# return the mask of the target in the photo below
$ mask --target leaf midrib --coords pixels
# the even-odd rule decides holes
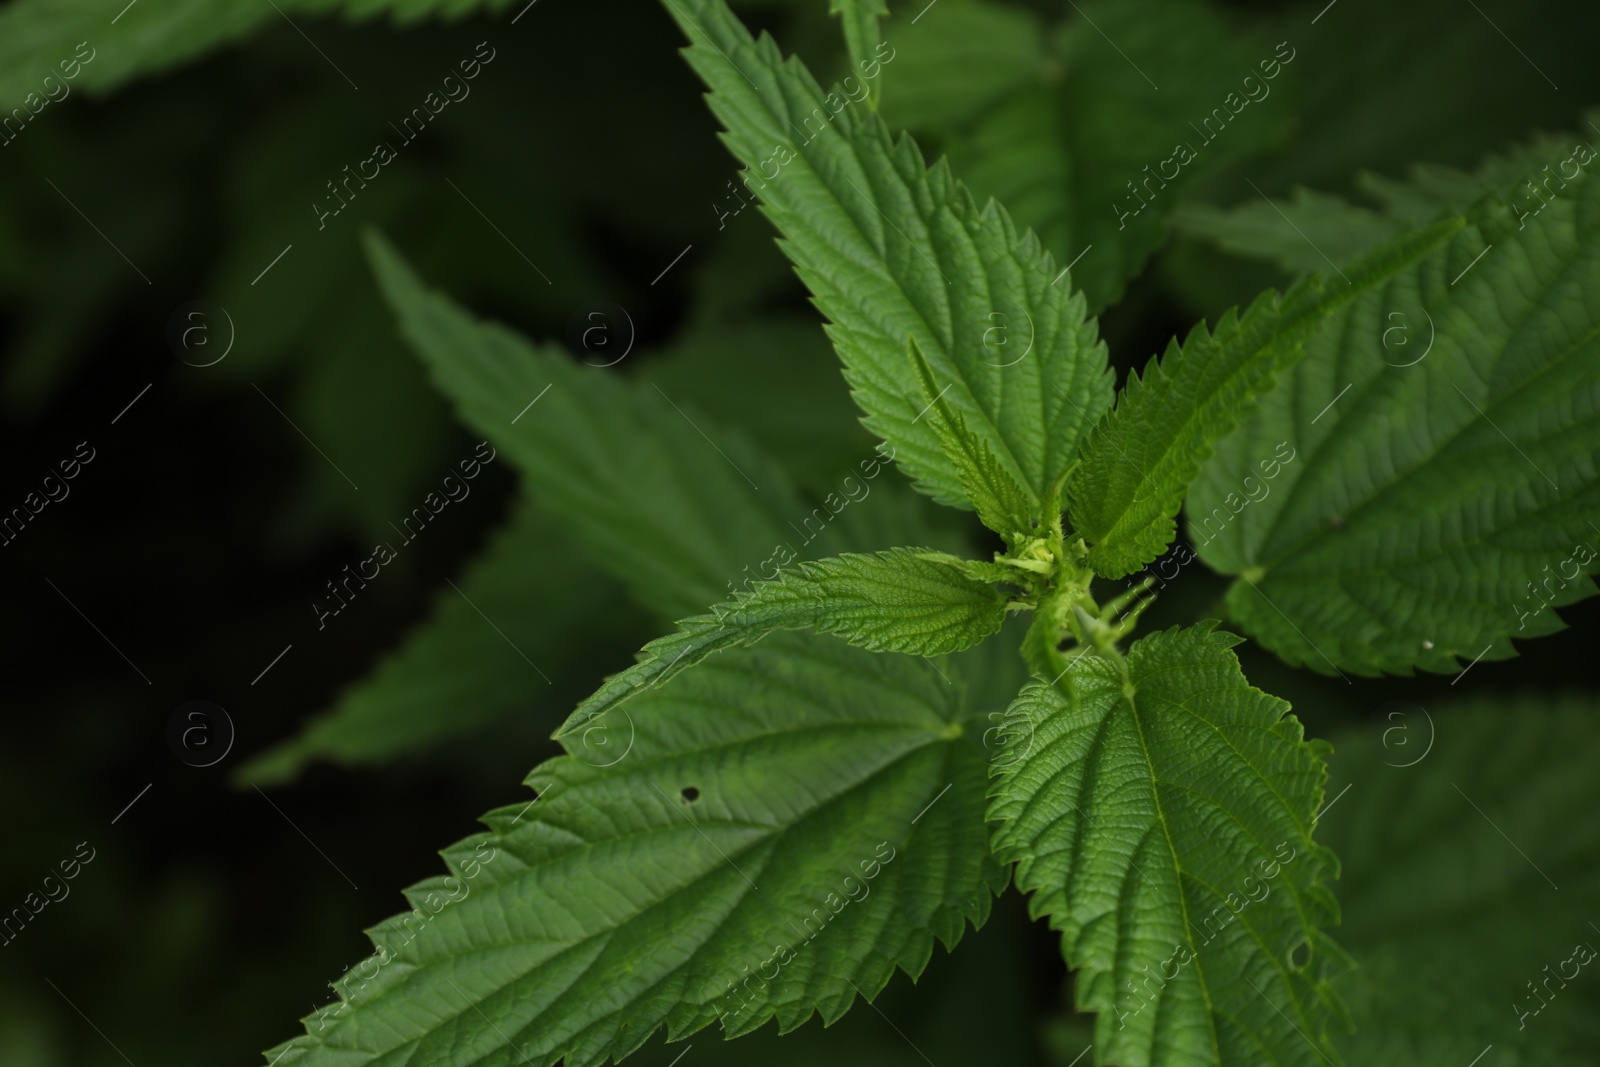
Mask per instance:
[[[1156,770],[1135,697],[1138,689],[1132,683],[1127,662],[1119,657],[1116,662],[1124,686],[1117,700],[1127,706],[1151,786],[1150,792],[1157,819],[1173,865],[1180,908],[1185,928],[1192,930],[1188,901],[1183,889],[1184,872],[1156,782]],[[1197,948],[1192,957],[1206,1009],[1206,1022],[1215,1064],[1224,1063],[1215,1024],[1216,1010],[1211,997],[1209,981],[1205,977],[1202,961]]]

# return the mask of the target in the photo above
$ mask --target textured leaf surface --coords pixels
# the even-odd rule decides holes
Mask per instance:
[[[1184,493],[1215,447],[1276,383],[1276,376],[1305,355],[1303,344],[1333,311],[1434,248],[1462,225],[1457,219],[1396,240],[1332,280],[1310,275],[1281,296],[1271,290],[1259,297],[1242,318],[1230,310],[1213,331],[1197,325],[1181,345],[1174,338],[1162,360],[1150,360],[1142,377],[1134,373],[1121,391],[1116,409],[1095,428],[1067,485],[1073,527],[1091,543],[1090,564],[1104,577],[1122,577],[1159,556],[1172,541]]]
[[[859,994],[874,996],[899,967],[915,975],[926,964],[936,939],[953,945],[969,921],[981,924],[1005,876],[988,854],[982,755],[961,723],[986,709],[962,704],[960,690],[919,659],[862,652],[825,637],[781,635],[761,647],[717,657],[637,700],[611,729],[632,742],[625,755],[603,769],[567,756],[544,764],[528,777],[539,799],[490,813],[491,830],[444,852],[454,878],[423,881],[408,894],[426,921],[394,919],[370,931],[380,953],[335,983],[346,1005],[307,1019],[308,1034],[266,1055],[283,1067],[409,1064],[456,1067],[521,1064],[585,1067],[636,1049],[662,1024],[679,1037],[718,1020],[734,1035],[774,1018],[787,1030],[816,1014],[836,1020]],[[964,680],[960,656],[945,664]]]
[[[1001,823],[993,839],[1000,856],[1016,861],[1016,885],[1033,895],[1029,906],[1062,933],[1063,955],[1076,970],[1078,1007],[1096,1012],[1096,1060],[1131,1065],[1319,1064],[1330,1003],[1325,981],[1343,955],[1320,930],[1338,920],[1338,907],[1322,880],[1337,874],[1337,859],[1310,836],[1322,795],[1325,743],[1306,743],[1286,703],[1249,686],[1231,649],[1241,639],[1203,627],[1154,633],[1131,646],[1124,674],[1114,662],[1091,655],[1077,660],[1058,686],[1036,682],[1025,688],[1009,714],[1031,726],[1032,747],[1018,759],[999,761],[990,815]]]
[[[926,402],[923,417],[928,420],[980,520],[991,530],[1007,537],[1032,531],[1037,520],[1044,519],[1040,501],[1021,485],[982,439],[971,432],[964,417],[946,398],[931,368],[913,340],[909,346],[910,361]]]
[[[992,586],[966,577],[957,558],[942,558],[925,550],[901,548],[869,555],[853,554],[799,565],[774,579],[746,586],[735,599],[712,606],[711,613],[680,621],[677,632],[647,644],[638,664],[612,677],[578,708],[563,732],[574,731],[646,688],[658,686],[716,652],[747,646],[778,630],[806,630],[838,636],[855,646],[873,651],[932,656],[965,650],[998,631],[1005,620],[1005,600]]]
[[[747,169],[748,184],[784,237],[783,244],[822,312],[868,426],[896,449],[896,460],[936,499],[965,507],[969,503],[931,428],[918,422],[920,393],[904,362],[907,339],[912,337],[950,389],[948,397],[1017,479],[1041,496],[1070,463],[1079,438],[1109,404],[1111,384],[1103,350],[1080,296],[1073,294],[1035,238],[1017,231],[999,204],[978,207],[941,162],[930,170],[909,138],[893,142],[881,118],[842,89],[826,94],[796,59],[785,60],[769,37],[756,42],[721,0],[669,0],[667,7],[692,43],[686,56],[713,91],[709,103],[728,131],[724,139]],[[1016,336],[1001,346],[992,330],[999,323]],[[877,77],[891,77],[893,50],[887,51]]]
[[[1572,1067],[1592,1063],[1600,1034],[1600,986],[1593,962],[1581,967],[1571,957],[1578,942],[1600,951],[1600,859],[1600,823],[1588,816],[1600,808],[1600,755],[1594,743],[1597,706],[1594,697],[1495,697],[1430,708],[1398,703],[1368,726],[1336,737],[1330,785],[1350,790],[1325,816],[1318,834],[1343,858],[1341,939],[1360,966],[1340,980],[1358,1028],[1337,1042],[1351,1064],[1405,1063],[1419,1067],[1461,1067],[1482,1054],[1481,1067]]]
[[[324,759],[346,765],[374,765],[433,747],[443,741],[481,728],[516,711],[543,715],[552,730],[568,712],[550,699],[550,683],[540,670],[555,674],[563,661],[614,624],[623,591],[595,567],[574,556],[576,549],[531,502],[525,500],[464,574],[437,593],[432,617],[408,634],[407,639],[294,738],[254,758],[235,772],[236,781],[267,785],[292,778],[311,760]]]
[[[1307,345],[1307,356],[1211,459],[1187,502],[1190,538],[1211,567],[1240,577],[1227,594],[1226,609],[1245,629],[1290,663],[1363,673],[1460,670],[1460,661],[1512,656],[1512,641],[1558,630],[1555,608],[1592,594],[1600,493],[1600,181],[1582,172],[1530,219],[1526,200],[1487,199],[1472,213],[1471,224],[1443,248],[1339,312]],[[1255,476],[1282,443],[1294,458],[1270,485]]]

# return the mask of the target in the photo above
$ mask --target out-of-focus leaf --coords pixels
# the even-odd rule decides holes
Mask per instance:
[[[1034,229],[1060,263],[1074,263],[1070,276],[1095,311],[1113,302],[1167,236],[1167,219],[1196,179],[1281,140],[1287,124],[1285,61],[1294,62],[1295,52],[1235,26],[1208,5],[1191,0],[1085,1],[1039,44],[1024,40],[1025,17],[1003,8],[962,5],[933,9],[914,27],[904,27],[890,40],[913,57],[908,71],[895,71],[884,99],[885,117],[915,127],[925,122],[978,197],[993,196],[1008,207],[1016,224]],[[979,88],[965,106],[942,97],[952,68]],[[943,18],[953,21],[920,43],[913,36]],[[895,111],[896,100],[906,101],[906,115]]]
[[[1600,92],[1600,69],[1594,64],[1591,43],[1600,33],[1600,7],[1549,0],[1472,0],[1424,0],[1383,7],[1381,31],[1373,21],[1377,8],[1343,0],[1321,15],[1327,0],[1286,8],[1274,34],[1296,50],[1297,120],[1293,139],[1278,157],[1253,163],[1248,174],[1265,193],[1277,195],[1295,185],[1342,191],[1363,170],[1397,177],[1419,162],[1469,168],[1485,154],[1537,128],[1560,129],[1572,124],[1574,108],[1591,104]],[[1241,194],[1256,195],[1240,182]]]
[[[1340,197],[1297,188],[1288,201],[1264,202],[1258,198],[1227,209],[1197,203],[1182,207],[1173,220],[1176,228],[1194,236],[1211,239],[1231,254],[1273,261],[1290,275],[1324,270],[1350,262],[1368,249],[1402,232],[1404,224],[1380,212],[1351,203]]]
[[[1045,32],[1037,17],[1021,8],[993,3],[959,2],[928,9],[913,23],[893,27],[889,37],[894,57],[885,75],[881,109],[886,119],[897,127],[935,131],[955,127],[982,114],[1002,97],[1047,77]]]
[[[644,380],[658,383],[669,396],[686,397],[721,425],[740,425],[801,485],[825,494],[862,459],[873,455],[873,438],[862,426],[833,351],[818,321],[768,315],[757,322],[692,328],[677,338],[667,350],[646,356],[638,372]]]
[[[1360,965],[1337,983],[1350,1003],[1357,1029],[1335,1040],[1350,1064],[1403,1063],[1417,1067],[1462,1067],[1481,1056],[1479,1067],[1577,1067],[1591,1063],[1600,1037],[1600,981],[1573,954],[1577,943],[1600,948],[1600,824],[1578,815],[1600,808],[1600,753],[1594,742],[1597,707],[1593,697],[1482,696],[1461,706],[1412,707],[1336,737],[1330,772],[1342,795],[1322,820],[1318,835],[1341,855],[1342,941]]]
[[[534,494],[603,567],[623,580],[640,602],[668,618],[684,617],[724,598],[738,583],[772,577],[786,548],[796,558],[819,558],[845,547],[862,550],[893,547],[912,539],[940,547],[948,543],[916,537],[863,545],[856,533],[873,527],[898,533],[926,528],[883,481],[889,461],[872,452],[816,506],[805,502],[783,470],[741,435],[722,431],[653,383],[623,381],[612,369],[584,365],[562,353],[534,347],[504,327],[478,321],[444,296],[424,287],[393,249],[376,236],[369,244],[376,272],[405,334],[464,418],[518,464]]]
[[[0,10],[0,100],[24,102],[29,96],[42,101],[60,85],[103,95],[139,77],[164,70],[237,40],[282,17],[342,15],[354,19],[388,14],[400,24],[432,17],[456,19],[478,12],[504,10],[513,0],[282,0],[276,4],[213,0],[81,0],[16,0]]]
[[[446,585],[437,592],[433,614],[367,676],[346,691],[334,706],[310,722],[298,736],[252,759],[235,771],[235,780],[266,785],[290,779],[313,759],[357,766],[379,764],[435,746],[443,740],[473,731],[515,711],[543,717],[553,731],[570,709],[553,707],[546,694],[551,684],[547,674],[610,626],[622,589],[582,558],[531,501],[525,501],[453,586]]]
[[[1210,239],[1233,254],[1272,261],[1291,274],[1330,269],[1348,264],[1366,252],[1412,228],[1429,224],[1444,214],[1463,214],[1491,190],[1526,205],[1524,210],[1536,211],[1539,200],[1561,190],[1576,172],[1551,171],[1552,162],[1569,158],[1577,144],[1592,140],[1583,136],[1541,134],[1522,144],[1489,156],[1471,171],[1430,164],[1414,166],[1404,182],[1366,171],[1355,178],[1360,201],[1298,187],[1288,200],[1255,197],[1229,209],[1192,203],[1179,211],[1174,226],[1194,236]]]
[[[575,531],[594,559],[624,579],[641,601],[665,615],[681,616],[722,598],[744,562],[753,564],[787,537],[785,516],[807,513],[784,473],[751,446],[730,433],[711,437],[660,387],[632,387],[604,368],[583,365],[561,352],[536,348],[505,328],[477,321],[441,294],[426,289],[389,245],[376,238],[369,243],[375,270],[405,334],[464,417],[520,467],[538,499]]]

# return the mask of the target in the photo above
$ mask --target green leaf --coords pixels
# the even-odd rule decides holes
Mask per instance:
[[[541,669],[562,683],[558,668],[615,622],[624,597],[607,575],[576,554],[578,549],[532,501],[527,500],[453,588],[440,590],[433,617],[299,735],[257,757],[237,772],[236,780],[266,784],[292,778],[313,758],[351,765],[377,764],[432,747],[460,734],[482,728],[514,710],[542,716],[548,733],[570,713],[570,703],[556,709]],[[774,403],[758,428],[793,462],[829,446],[802,440],[800,419],[848,430],[855,422],[847,396],[836,377],[837,394],[817,381],[833,375],[833,355],[815,325],[787,324],[698,334],[649,361],[650,378],[672,396],[707,398],[723,413],[762,404],[761,393],[739,392],[737,382],[771,387],[777,373],[787,404]],[[955,550],[961,541],[926,520],[933,505],[899,486],[870,480],[855,468],[845,488],[863,496],[836,515],[824,504],[821,514],[831,519],[816,544],[860,548],[928,539]],[[845,441],[846,462],[871,453],[868,440]],[[768,356],[753,379],[747,352],[757,343]],[[830,489],[840,484],[839,463],[826,465]],[[760,555],[744,561],[757,568],[772,547],[763,543]],[[803,511],[794,517],[817,527],[815,514]],[[842,421],[833,417],[835,402],[847,413]],[[789,541],[806,548],[803,534]]]
[[[841,16],[848,55],[854,68],[852,76],[864,71],[881,41],[878,19],[888,16],[886,0],[829,0],[829,14]],[[875,81],[868,87],[867,100],[875,104],[880,91]]]
[[[1289,92],[1296,52],[1286,43],[1278,47],[1230,21],[1210,5],[1189,0],[1084,0],[1058,26],[1026,33],[1007,9],[988,16],[939,5],[889,40],[907,53],[908,71],[896,70],[885,95],[884,112],[891,121],[929,127],[973,192],[1004,202],[1017,226],[1032,228],[1059,262],[1073,263],[1071,277],[1094,312],[1114,302],[1168,235],[1168,218],[1197,180],[1280,141],[1290,122]],[[971,107],[947,106],[939,115],[940,84],[958,69],[957,86],[982,79],[972,68],[985,68],[1000,93],[973,92]],[[953,19],[950,32],[933,30],[942,19]],[[963,8],[995,12],[995,5],[968,4]],[[897,112],[896,99],[906,99],[913,106]]]
[[[1319,833],[1343,858],[1340,895],[1345,905],[1341,937],[1360,967],[1339,980],[1358,1026],[1337,1042],[1350,1063],[1462,1067],[1494,1045],[1479,1067],[1574,1067],[1591,1063],[1600,1035],[1600,989],[1590,965],[1567,964],[1577,942],[1600,948],[1600,871],[1600,823],[1572,815],[1600,808],[1600,751],[1595,744],[1596,702],[1593,696],[1553,696],[1495,697],[1428,709],[1399,702],[1369,726],[1337,736],[1332,781],[1347,782],[1349,791],[1325,817]]]
[[[1478,10],[1451,0],[1419,0],[1389,8],[1380,34],[1348,4],[1338,4],[1312,27],[1296,16],[1282,22],[1291,45],[1301,53],[1294,65],[1296,124],[1287,150],[1252,166],[1252,180],[1270,194],[1297,184],[1326,189],[1340,189],[1362,168],[1397,176],[1418,160],[1468,167],[1489,151],[1534,129],[1560,129],[1571,124],[1577,95],[1584,103],[1593,98],[1592,88],[1573,93],[1569,86],[1593,70],[1589,44],[1600,32],[1600,9],[1547,0],[1510,4],[1473,0]]]
[[[1225,597],[1228,615],[1288,662],[1326,672],[1456,671],[1462,662],[1512,656],[1512,637],[1535,637],[1561,628],[1555,609],[1591,594],[1600,505],[1600,381],[1592,371],[1600,352],[1600,182],[1582,169],[1536,216],[1533,198],[1487,198],[1474,210],[1469,226],[1440,250],[1343,309],[1307,344],[1307,356],[1211,458],[1188,501],[1189,535],[1208,565],[1238,578]]]
[[[542,714],[552,730],[567,713],[549,698],[550,674],[614,624],[622,590],[585,561],[571,558],[574,549],[533,502],[525,500],[455,584],[438,592],[431,617],[297,736],[255,757],[235,771],[235,781],[267,785],[293,779],[311,760],[324,759],[347,765],[375,765],[431,748],[448,739],[476,730],[514,712]]]
[[[1404,183],[1365,171],[1354,180],[1361,202],[1298,187],[1288,201],[1256,197],[1229,209],[1189,204],[1174,219],[1177,228],[1210,240],[1237,255],[1274,261],[1290,274],[1340,266],[1418,226],[1425,226],[1445,215],[1464,214],[1491,190],[1527,203],[1538,193],[1529,183],[1549,177],[1548,162],[1566,156],[1574,144],[1571,136],[1540,134],[1526,143],[1487,157],[1472,171],[1430,164],[1414,165]]]
[[[1242,318],[1230,309],[1213,332],[1198,324],[1181,345],[1174,338],[1161,361],[1150,360],[1142,377],[1133,373],[1120,394],[1116,409],[1095,428],[1068,483],[1069,507],[1075,529],[1091,543],[1090,563],[1102,577],[1122,577],[1158,557],[1172,541],[1183,496],[1214,448],[1276,383],[1276,376],[1305,355],[1304,343],[1333,311],[1419,259],[1461,228],[1461,220],[1449,220],[1396,241],[1351,266],[1336,282],[1314,274],[1292,287],[1282,298],[1271,290],[1259,297]]]
[[[1111,384],[1103,350],[1081,298],[1059,284],[1054,263],[1031,236],[1019,234],[999,204],[979,208],[942,163],[928,169],[910,139],[893,142],[883,121],[844,89],[825,94],[797,59],[784,60],[771,39],[754,40],[722,0],[668,0],[668,8],[692,43],[686,56],[712,90],[709,104],[728,130],[724,140],[748,169],[743,177],[783,235],[783,245],[824,316],[867,426],[895,448],[896,458],[930,496],[956,506],[971,506],[931,427],[918,422],[920,390],[904,368],[906,338],[913,337],[939,376],[951,383],[950,402],[1019,480],[1041,498],[1070,463],[1080,437],[1109,403]],[[886,78],[895,53],[890,48],[874,76]]]
[[[1031,746],[1021,758],[997,762],[990,817],[1001,822],[993,840],[999,856],[1015,861],[1017,887],[1033,894],[1029,907],[1062,933],[1063,955],[1077,972],[1076,1005],[1096,1013],[1096,1061],[1130,1065],[1321,1064],[1332,997],[1325,982],[1344,957],[1321,930],[1338,920],[1338,906],[1323,882],[1339,870],[1333,854],[1310,839],[1325,776],[1326,743],[1306,743],[1286,703],[1249,686],[1231,649],[1241,639],[1206,626],[1155,633],[1132,645],[1125,663],[1092,655],[1075,660],[1059,686],[1036,681],[1021,692],[1010,714],[1031,727]]]
[[[889,40],[896,54],[882,90],[881,112],[892,126],[916,130],[947,131],[959,128],[1017,90],[1046,76],[1045,28],[1032,12],[1005,4],[964,2],[926,9],[926,15],[902,26],[891,26]],[[1011,201],[1001,198],[1010,210],[1016,211]]]
[[[345,516],[352,538],[367,544],[394,538],[393,526],[454,470],[460,456],[471,453],[453,432],[450,409],[428,382],[426,373],[393,334],[391,315],[373,291],[347,300],[293,347],[298,364],[285,378],[284,392],[264,381],[259,385],[317,445],[303,445],[302,460],[313,499],[331,514]],[[366,271],[358,255],[353,257],[351,282],[365,282]],[[337,458],[337,470],[316,449]],[[350,405],[350,396],[363,396],[363,404]]]
[[[1402,220],[1332,195],[1297,187],[1289,200],[1264,201],[1258,197],[1227,209],[1201,204],[1187,205],[1174,216],[1174,228],[1191,235],[1212,240],[1225,251],[1245,257],[1273,261],[1287,273],[1295,275],[1349,263],[1370,249],[1401,234],[1406,228]]]
[[[988,584],[966,577],[959,559],[946,559],[927,550],[901,548],[871,555],[853,554],[799,565],[772,580],[751,584],[732,600],[713,606],[710,613],[680,621],[677,632],[648,643],[636,665],[610,678],[576,710],[560,733],[570,734],[644,690],[657,687],[716,652],[748,646],[777,630],[805,630],[837,636],[856,646],[873,651],[932,656],[961,651],[998,632],[1006,617],[1005,599]]]
[[[441,294],[427,290],[393,250],[375,235],[367,242],[374,269],[407,338],[429,366],[437,386],[455,401],[463,418],[516,462],[538,499],[571,530],[596,561],[624,580],[638,599],[664,617],[681,617],[725,596],[728,587],[767,560],[782,543],[822,538],[818,547],[826,547],[828,524],[815,520],[782,471],[741,438],[697,418],[657,386],[636,387],[603,368],[583,365],[556,350],[536,348],[504,327],[478,321]],[[878,472],[879,462],[868,459],[862,473]]]
[[[928,419],[978,516],[985,526],[1012,541],[1031,533],[1037,520],[1043,518],[1040,501],[1029,493],[991,451],[982,438],[972,433],[960,412],[944,397],[949,387],[940,387],[925,357],[913,338],[908,345],[909,359],[926,403],[922,417]]]
[[[0,9],[0,99],[21,103],[31,93],[40,99],[53,90],[43,79],[52,76],[59,85],[103,95],[137,78],[162,71],[244,37],[289,15],[343,15],[353,20],[386,14],[402,25],[433,17],[459,19],[476,12],[504,10],[512,0],[281,0],[275,5],[218,0],[171,0],[130,4],[125,0],[17,0]]]
[[[787,1031],[819,1012],[827,1022],[842,1016],[858,994],[873,998],[898,969],[919,974],[938,940],[953,946],[968,923],[981,924],[1006,877],[987,851],[982,753],[963,732],[976,709],[923,660],[862,652],[825,637],[782,635],[755,649],[719,656],[640,698],[626,711],[627,754],[601,768],[568,756],[545,763],[528,777],[538,801],[507,806],[486,816],[492,830],[444,851],[453,879],[432,878],[409,890],[415,910],[369,931],[380,952],[334,983],[343,1003],[306,1019],[308,1034],[266,1054],[279,1067],[360,1067],[371,1064],[508,1065],[587,1067],[634,1051],[664,1024],[675,1039],[719,1020],[733,1036],[775,1019]],[[964,679],[959,656],[945,666]]]
[[[814,489],[819,496],[836,488],[842,476],[853,472],[861,458],[873,455],[874,440],[859,423],[859,414],[840,375],[837,358],[816,319],[767,314],[758,322],[688,328],[664,352],[641,352],[639,375],[682,403],[684,396],[721,426],[737,425],[806,489]],[[790,270],[778,256],[786,275]]]

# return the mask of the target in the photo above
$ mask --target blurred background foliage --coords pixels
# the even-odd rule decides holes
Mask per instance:
[[[345,566],[365,557],[475,445],[397,334],[359,249],[363,227],[378,227],[452,297],[537,339],[566,344],[595,374],[654,388],[763,451],[814,501],[871,452],[813,312],[757,211],[737,209],[731,164],[666,16],[652,4],[181,0],[117,0],[16,0],[0,9],[0,108],[18,104],[83,39],[96,50],[64,101],[49,106],[0,150],[0,374],[8,509],[86,439],[97,459],[5,549],[6,742],[0,746],[0,907],[13,908],[82,840],[97,857],[0,955],[0,1064],[248,1064],[330,994],[325,983],[366,951],[359,930],[397,910],[400,887],[437,870],[432,851],[469,832],[476,812],[514,801],[566,710],[674,613],[642,602],[499,461],[321,631],[311,605]],[[1101,318],[1119,372],[1297,269],[1235,237],[1268,206],[1369,189],[1422,163],[1464,166],[1539,129],[1570,130],[1600,94],[1599,8],[1541,2],[1299,3],[1142,0],[897,3],[891,7],[881,109],[983,196],[996,195],[1067,264]],[[1469,675],[1472,711],[1450,710],[1438,677],[1330,682],[1241,648],[1252,682],[1292,700],[1311,733],[1336,739],[1330,791],[1361,781],[1325,829],[1344,859],[1345,943],[1381,985],[1351,999],[1371,1025],[1347,1047],[1352,1062],[1425,1062],[1482,1047],[1436,992],[1468,960],[1507,1001],[1571,940],[1516,904],[1527,876],[1493,853],[1435,854],[1429,805],[1454,781],[1474,780],[1519,811],[1519,829],[1559,853],[1555,877],[1581,894],[1600,889],[1594,846],[1556,816],[1595,808],[1591,702],[1495,694],[1593,692],[1594,603],[1562,612],[1573,628]],[[686,1063],[886,1064],[1069,1064],[1089,1043],[1054,942],[1009,892],[988,927],[868,1008],[777,1042],[770,1031],[726,1047],[705,1031]],[[1276,80],[1136,220],[1117,226],[1124,181],[1170,155],[1175,131],[1217,105],[1284,42],[1295,54]],[[319,231],[313,201],[484,40],[496,58],[416,141]],[[739,6],[821,74],[845,70],[839,25],[821,0],[765,0]],[[184,766],[167,750],[167,718],[191,698],[226,707],[239,733],[230,757],[205,770]],[[225,307],[237,335],[226,359],[203,369],[180,362],[166,340],[174,312],[194,299]],[[1575,1053],[1589,997],[1568,997],[1536,1043],[1483,1064],[1593,1062]],[[1441,754],[1407,769],[1382,768],[1397,709],[1418,732],[1424,705],[1439,726]],[[1150,614],[1153,626],[1194,619],[1214,607],[1222,585],[1193,567]],[[1527,722],[1543,741],[1491,774],[1496,738]],[[1421,903],[1436,898],[1478,908],[1457,924]],[[581,334],[601,306],[608,333],[586,349]],[[650,1045],[635,1062],[665,1066],[680,1050]],[[892,524],[900,494],[859,522]],[[1413,1026],[1437,1026],[1443,1047],[1417,1045]]]

